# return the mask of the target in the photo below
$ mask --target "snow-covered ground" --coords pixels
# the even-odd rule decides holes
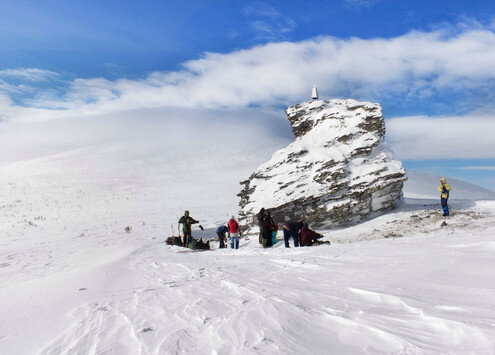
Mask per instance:
[[[213,236],[212,228],[236,211],[238,182],[267,157],[245,156],[241,159],[230,159],[207,152],[211,159],[205,160],[204,155],[181,157],[131,153],[119,148],[82,148],[63,153],[34,159],[5,162],[0,167],[0,350],[3,354],[112,353],[116,354],[211,353],[349,354],[358,353],[495,353],[495,201],[451,200],[452,216],[447,219],[441,217],[437,199],[428,199],[422,191],[431,189],[436,197],[437,182],[427,182],[418,173],[406,183],[406,204],[395,210],[351,228],[323,232],[332,245],[308,248],[284,248],[280,242],[272,249],[260,249],[255,240],[242,239],[240,250],[219,250],[192,252],[162,242],[175,231],[177,218],[186,207],[207,229],[203,236]],[[469,195],[470,186],[452,183],[453,191]],[[124,231],[126,226],[132,227],[131,234]],[[179,164],[185,160],[195,164]]]

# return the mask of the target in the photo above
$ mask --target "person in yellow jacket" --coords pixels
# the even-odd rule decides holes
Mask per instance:
[[[447,183],[444,177],[443,176],[440,180],[441,183],[438,189],[439,189],[441,196],[441,203],[443,211],[443,216],[449,216],[449,212],[448,203],[449,193],[451,190],[451,188]]]

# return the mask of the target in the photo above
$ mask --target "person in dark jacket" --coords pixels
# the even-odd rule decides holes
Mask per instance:
[[[308,224],[304,224],[299,233],[300,242],[300,246],[308,246],[317,245],[321,244],[318,238],[322,238],[324,236],[318,233],[317,233],[309,228]]]
[[[228,233],[228,227],[224,225],[221,226],[216,229],[217,236],[219,237],[220,244],[219,248],[226,248],[225,242],[227,231]]]
[[[290,237],[292,237],[294,242],[294,247],[299,247],[299,232],[303,226],[304,224],[302,220],[297,220],[299,221],[293,221],[285,223],[282,228],[284,233],[284,237],[285,247],[290,247],[289,242]]]
[[[190,239],[192,238],[191,233],[191,228],[192,224],[199,223],[199,221],[198,221],[193,218],[189,216],[189,211],[186,210],[184,214],[179,220],[179,224],[183,224],[183,231],[184,237],[183,244],[184,246],[188,246]]]
[[[259,236],[259,242],[264,248],[273,246],[272,239],[272,231],[271,226],[274,226],[275,224],[269,212],[262,208],[261,209],[257,216],[260,233]]]
[[[272,229],[274,225],[275,227],[275,223],[272,218],[270,212],[267,211],[265,217],[265,218],[262,223],[262,244],[264,248],[272,247],[273,246],[272,239]]]
[[[263,208],[261,208],[257,216],[258,223],[259,229],[259,243],[262,244],[263,234],[263,227],[264,221],[266,217],[265,209]]]

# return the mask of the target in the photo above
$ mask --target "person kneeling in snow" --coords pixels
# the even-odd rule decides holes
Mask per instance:
[[[240,248],[239,247],[239,237],[241,234],[241,232],[238,224],[234,217],[235,216],[232,216],[228,223],[229,238],[231,239],[231,248],[234,249],[234,244],[236,249]]]
[[[321,242],[317,239],[322,237],[324,236],[310,229],[309,228],[308,224],[304,224],[299,233],[300,242],[300,246],[308,246],[319,245],[323,243],[327,243],[329,244],[331,242]]]
[[[443,211],[443,216],[449,216],[449,212],[448,203],[449,193],[451,189],[451,188],[446,182],[445,178],[443,176],[440,180],[441,184],[439,187],[439,190],[441,194],[441,203]]]

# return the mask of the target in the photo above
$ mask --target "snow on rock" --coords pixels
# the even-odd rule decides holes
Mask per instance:
[[[296,140],[285,148],[275,152],[270,161],[263,164],[246,180],[241,182],[244,186],[240,194],[240,219],[245,222],[251,222],[250,218],[263,207],[270,210],[275,220],[302,218],[316,228],[335,226],[351,225],[375,213],[387,210],[396,206],[401,197],[403,183],[406,179],[404,170],[400,161],[395,158],[384,142],[385,125],[380,104],[335,99],[330,101],[320,100],[310,101],[289,107],[286,111]]]

